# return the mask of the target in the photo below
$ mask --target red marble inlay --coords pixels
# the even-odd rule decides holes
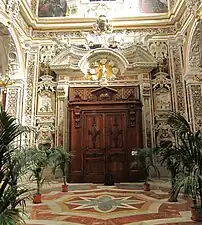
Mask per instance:
[[[66,193],[60,192],[56,193],[48,191],[42,195],[43,204],[35,205],[29,205],[28,211],[31,211],[30,220],[39,220],[47,220],[56,221],[63,221],[71,223],[79,223],[85,225],[124,225],[133,222],[142,222],[147,221],[148,225],[150,220],[155,220],[164,219],[165,223],[161,223],[161,225],[189,225],[202,224],[200,223],[190,222],[190,220],[186,222],[187,216],[184,222],[174,223],[166,223],[167,218],[173,218],[182,220],[183,219],[180,212],[186,211],[190,211],[191,202],[192,201],[180,198],[180,201],[176,203],[170,203],[165,200],[169,198],[169,193],[157,193],[153,191],[145,192],[138,190],[130,191],[132,190],[125,190],[116,188],[112,189],[98,189],[96,185],[88,186],[92,188],[92,189],[80,191],[73,191]],[[115,207],[113,211],[103,212],[96,211],[94,207],[86,208],[74,209],[81,206],[74,201],[81,201],[81,200],[90,198],[94,199],[101,196],[105,196],[107,195],[115,199],[124,198],[132,201],[137,199],[137,203],[133,202],[128,204],[132,207]],[[30,221],[25,225],[34,225]],[[56,206],[57,211],[54,212],[54,207]],[[52,204],[55,199],[55,206]],[[155,213],[151,213],[154,208]],[[57,213],[61,210],[61,214]],[[138,214],[139,211],[142,214]],[[41,223],[36,225],[42,225]],[[156,203],[158,204],[151,204]]]

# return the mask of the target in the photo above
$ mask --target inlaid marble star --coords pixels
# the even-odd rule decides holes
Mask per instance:
[[[93,209],[97,211],[98,212],[106,213],[114,211],[118,208],[127,209],[137,209],[135,206],[135,204],[140,204],[145,203],[145,201],[139,200],[131,200],[132,196],[122,197],[115,197],[108,195],[101,195],[103,196],[93,197],[80,197],[81,200],[69,201],[71,202],[64,202],[67,204],[78,206],[73,209],[74,210],[89,209]]]

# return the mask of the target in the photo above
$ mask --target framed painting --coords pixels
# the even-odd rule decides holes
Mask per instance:
[[[139,9],[141,13],[167,13],[168,11],[168,0],[139,0]]]
[[[52,92],[48,90],[44,90],[44,91],[38,93],[38,98],[37,113],[40,114],[53,114],[55,111],[55,93]]]
[[[65,0],[39,0],[38,11],[38,16],[41,17],[62,17],[66,16],[67,6],[67,1]]]

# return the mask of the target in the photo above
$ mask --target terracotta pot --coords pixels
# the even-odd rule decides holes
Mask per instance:
[[[150,191],[150,184],[148,183],[144,183],[143,189],[145,190],[143,191]]]
[[[41,203],[41,194],[35,194],[33,197],[33,202],[34,204],[38,204]]]
[[[62,192],[68,192],[68,185],[62,185]]]
[[[178,199],[174,196],[172,195],[174,194],[171,194],[168,200],[168,202],[178,202]]]
[[[191,212],[192,214],[191,219],[194,221],[202,221],[202,210],[201,206],[193,206],[195,207],[191,207]]]

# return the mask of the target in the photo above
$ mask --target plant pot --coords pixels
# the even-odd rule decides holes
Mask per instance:
[[[63,183],[62,188],[62,192],[68,192],[68,185],[66,184],[65,186]]]
[[[105,176],[105,180],[104,185],[109,186],[114,186],[114,179],[112,174],[106,174]]]
[[[41,194],[35,194],[33,197],[33,202],[34,204],[38,204],[41,203]]]
[[[194,206],[192,207],[191,208],[191,212],[192,214],[191,219],[194,221],[202,221],[202,210],[201,206]]]
[[[150,184],[148,183],[144,183],[143,190],[146,191],[150,191]]]
[[[171,192],[170,194],[170,198],[169,196],[168,202],[178,202],[178,200],[176,196],[174,196]]]

